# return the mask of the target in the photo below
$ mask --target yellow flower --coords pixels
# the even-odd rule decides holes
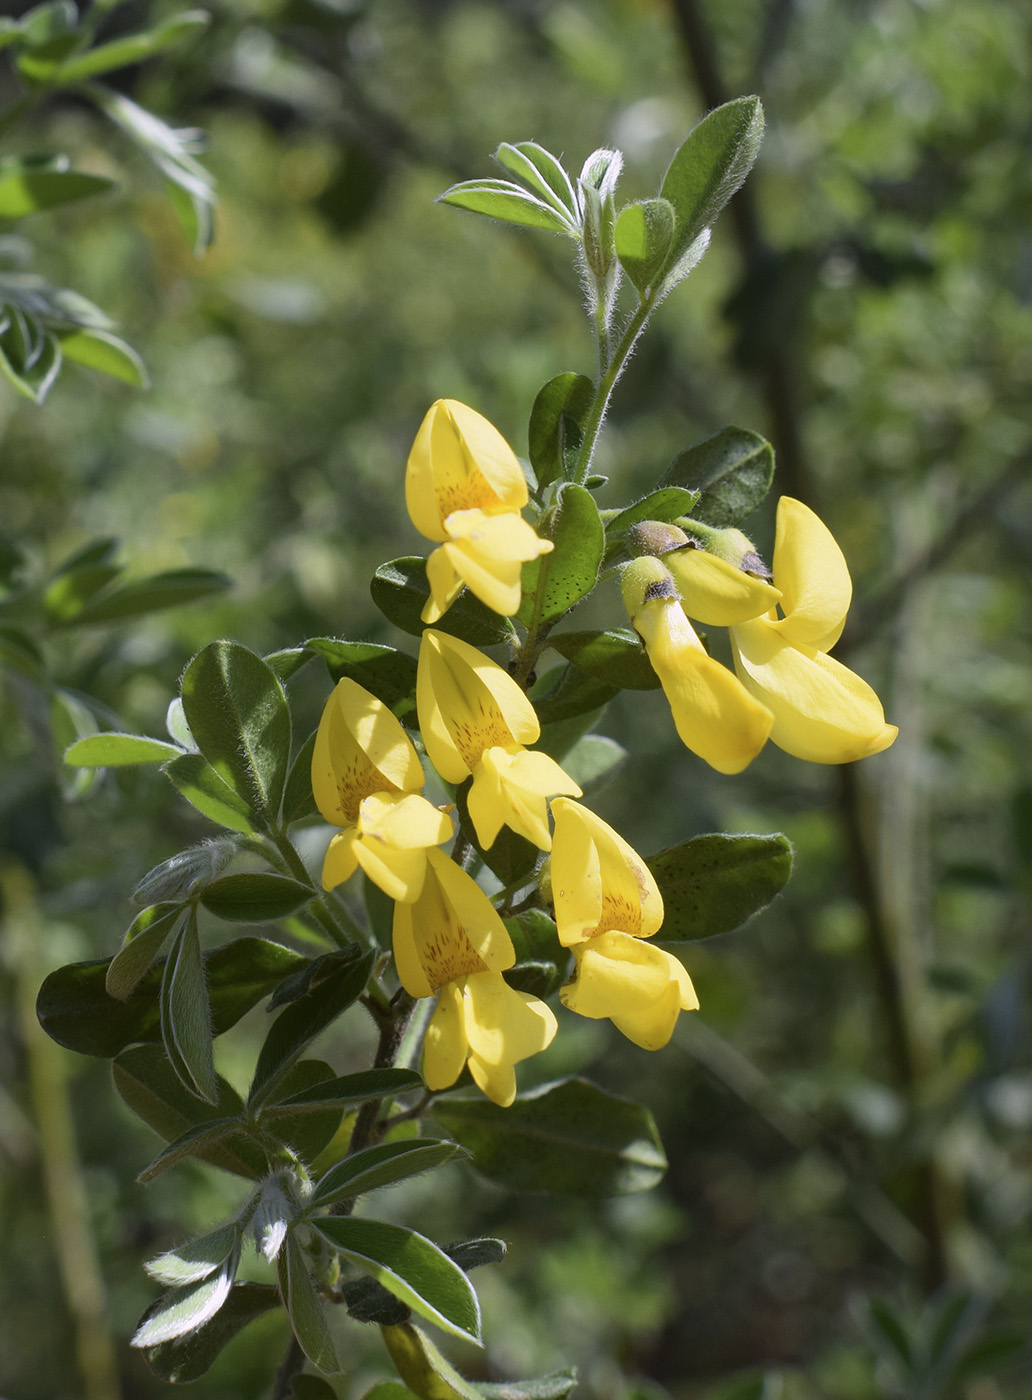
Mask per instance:
[[[641,857],[608,825],[580,804],[561,798],[551,804],[555,825],[551,863],[552,890],[560,942],[573,948],[576,965],[575,977],[559,991],[563,1004],[576,1013],[595,1019],[607,1018],[633,1042],[646,1049],[659,1049],[669,1041],[680,1010],[697,1009],[699,1003],[689,976],[678,960],[666,951],[642,942],[660,929],[663,918],[662,899],[654,879]]]
[[[468,797],[468,810],[481,847],[490,847],[505,824],[544,850],[550,849],[546,799],[554,794],[580,795],[580,788],[553,759],[543,753],[527,751],[523,745],[537,741],[541,728],[532,704],[508,673],[473,647],[446,634],[428,629],[422,634],[417,673],[417,708],[422,736],[430,761],[445,780],[458,785],[472,774],[473,782]]]
[[[781,609],[763,607],[732,622],[731,635],[736,670],[746,688],[774,714],[771,741],[796,757],[819,763],[848,762],[880,752],[893,743],[898,730],[885,722],[882,705],[873,689],[857,675],[826,654],[842,634],[851,598],[851,582],[845,559],[831,532],[805,504],[783,496],[778,504],[773,573]],[[704,597],[681,574],[677,575],[685,611],[703,620]],[[705,561],[712,567],[723,562],[704,555],[693,566],[701,578]]]
[[[398,977],[411,996],[424,997],[438,993],[438,1003],[425,1037],[423,1074],[428,1087],[436,1092],[453,1084],[467,1063],[475,1083],[490,1099],[506,1108],[516,1096],[515,1064],[545,1049],[556,1033],[556,1016],[538,999],[509,987],[500,974],[515,963],[515,951],[499,915],[474,880],[438,849],[428,851],[428,867],[421,894],[414,903],[395,905],[393,940]]]
[[[622,585],[625,603],[670,705],[677,731],[685,745],[719,772],[730,774],[741,772],[759,752],[769,735],[774,716],[766,706],[754,698],[730,670],[708,655],[684,613],[671,574],[657,558],[643,557],[624,567]]]
[[[426,562],[431,595],[421,616],[429,625],[439,620],[465,585],[490,609],[504,615],[514,614],[520,605],[522,564],[554,549],[551,541],[542,540],[518,512],[528,503],[527,485],[518,460],[498,431],[477,412],[454,400],[438,400],[425,416],[409,456],[406,473],[406,502],[413,524],[429,539],[442,542]]]
[[[322,884],[328,891],[349,878],[358,866],[393,899],[414,900],[422,885],[426,862],[426,848],[447,840],[453,832],[449,817],[417,793],[425,780],[420,760],[402,725],[383,702],[347,677],[338,682],[325,707],[317,733],[312,762],[312,783],[316,804],[325,820],[345,829],[331,840],[323,865]]]

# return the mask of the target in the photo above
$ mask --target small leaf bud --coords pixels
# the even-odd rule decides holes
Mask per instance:
[[[675,525],[664,522],[644,521],[633,526],[628,532],[627,545],[629,553],[634,557],[649,556],[659,556],[676,549],[690,546],[694,543],[684,530]]]

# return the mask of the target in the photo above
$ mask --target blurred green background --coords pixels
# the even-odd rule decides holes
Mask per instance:
[[[680,747],[659,691],[614,703],[606,727],[633,755],[595,805],[643,853],[707,830],[785,831],[797,847],[796,873],[783,897],[744,929],[688,950],[703,1010],[682,1018],[672,1047],[652,1057],[596,1023],[567,1027],[537,1077],[584,1070],[655,1110],[672,1167],[661,1189],[604,1204],[504,1195],[457,1166],[398,1192],[399,1210],[438,1239],[495,1232],[512,1242],[507,1263],[478,1274],[488,1354],[454,1353],[469,1374],[497,1379],[577,1363],[585,1396],[863,1400],[891,1396],[1032,1397],[1027,1317],[1032,1296],[1032,1078],[1027,1007],[1032,840],[1030,376],[1032,372],[1032,16],[1007,0],[223,0],[206,35],[113,81],[173,123],[205,128],[219,197],[215,247],[195,260],[151,171],[78,99],[55,100],[5,136],[6,153],[67,149],[78,168],[118,177],[120,192],[31,220],[0,239],[5,266],[32,266],[99,303],[146,359],[154,387],[141,393],[69,366],[41,409],[0,385],[0,529],[50,566],[95,536],[118,536],[131,575],[188,565],[226,570],[236,586],[216,601],[57,643],[61,683],[102,698],[116,728],[158,734],[185,660],[212,636],[231,636],[264,652],[321,633],[400,643],[369,601],[368,578],[382,559],[424,550],[400,503],[404,459],[423,412],[441,395],[473,404],[524,454],[528,411],[542,382],[564,369],[593,373],[591,341],[565,245],[433,205],[453,180],[488,174],[498,142],[535,139],[576,169],[601,144],[624,150],[626,199],[652,194],[674,149],[708,108],[743,92],[762,96],[769,130],[756,172],[720,220],[702,266],[662,307],[619,389],[599,457],[601,507],[632,501],[683,448],[730,422],[766,433],[778,451],[776,490],[806,499],[840,538],[855,579],[855,605],[838,655],[876,685],[901,736],[892,750],[854,769],[806,767],[770,748],[738,779],[716,776]],[[152,1293],[141,1261],[234,1205],[234,1185],[192,1164],[143,1189],[133,1182],[154,1144],[113,1095],[106,1063],[76,1059],[31,1033],[35,987],[57,963],[113,953],[131,916],[127,893],[154,862],[205,834],[151,769],[114,776],[70,806],[18,709],[12,680],[2,699],[0,799],[5,935],[0,950],[0,1392],[10,1400],[159,1396],[165,1390],[125,1342]],[[286,1338],[281,1314],[229,1350],[193,1394],[239,1400],[265,1395]],[[982,1351],[954,1379],[906,1379],[901,1355],[939,1320]],[[75,1318],[117,1344],[119,1390],[89,1392]],[[344,1397],[387,1374],[378,1340],[349,1323]],[[111,19],[128,30],[178,8],[129,0]],[[75,1144],[45,1116],[69,1087]],[[616,586],[590,605],[599,619],[624,625]],[[773,504],[748,524],[761,551],[772,547]],[[59,1247],[71,1228],[80,1269],[62,1277]],[[312,717],[326,690],[310,678]]]

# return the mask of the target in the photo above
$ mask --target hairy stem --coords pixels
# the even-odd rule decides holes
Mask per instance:
[[[653,301],[647,298],[642,300],[629,321],[606,369],[600,378],[585,428],[582,442],[572,477],[573,481],[583,484],[588,477],[598,438],[613,391],[647,322],[653,308]]]

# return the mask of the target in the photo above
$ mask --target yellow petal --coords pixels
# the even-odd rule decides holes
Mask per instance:
[[[713,554],[697,548],[687,548],[663,554],[662,561],[673,576],[686,614],[707,626],[729,626],[770,611],[782,597],[779,591],[763,580],[746,573]]]
[[[395,902],[392,940],[396,971],[402,986],[412,997],[426,997],[432,995],[435,989],[430,983],[419,954],[416,938],[415,907],[412,903]],[[420,920],[429,916],[429,900],[425,900],[419,914]],[[425,877],[421,895],[426,896],[427,884]]]
[[[359,817],[359,829],[365,837],[377,840],[398,849],[412,849],[438,845],[449,839],[453,830],[449,815],[418,794],[374,794],[362,802]]]
[[[424,777],[419,758],[399,721],[383,702],[355,682],[345,678],[339,681],[327,702],[320,721],[312,761],[312,783],[316,803],[325,820],[344,827],[355,823],[361,801],[373,792],[396,790],[414,792],[423,787]]]
[[[356,828],[351,827],[334,835],[328,847],[324,858],[321,879],[323,889],[328,891],[334,889],[352,876],[358,865],[358,860],[355,849],[359,838]]]
[[[445,613],[462,591],[463,581],[453,565],[447,546],[443,545],[431,553],[426,562],[426,572],[430,595],[421,613],[421,621],[432,625]]]
[[[734,661],[743,681],[775,714],[770,739],[781,748],[799,758],[817,763],[844,763],[880,752],[894,741],[898,729],[885,723],[882,705],[873,689],[852,671],[815,649],[791,647],[776,628],[760,619],[733,629]]]
[[[663,902],[656,882],[641,856],[611,827],[582,805],[561,797],[550,804],[555,823],[551,864],[552,892],[560,941],[568,947],[611,928],[636,937],[649,937],[659,929],[663,920]]]
[[[677,602],[670,598],[656,598],[646,602],[634,618],[634,626],[645,642],[649,658],[659,677],[673,715],[678,734],[687,747],[721,773],[732,774],[742,771],[758,753],[769,735],[773,719],[769,709],[751,696],[734,674],[706,653]]]
[[[433,848],[427,852],[428,861],[449,911],[447,923],[451,929],[457,929],[473,949],[485,968],[499,972],[515,964],[515,952],[510,938],[498,913],[476,881],[439,849]],[[439,927],[437,932],[442,941],[446,933]]]
[[[417,672],[417,709],[424,743],[434,768],[449,782],[458,783],[473,771],[487,747],[532,743],[539,737],[540,727],[532,704],[506,671],[471,646],[444,633],[427,628],[422,635]]]
[[[449,539],[428,561],[427,568],[435,605],[443,612],[457,594],[453,580],[460,580],[487,606],[503,615],[513,615],[520,605],[522,564],[552,550],[553,542],[540,539],[530,525],[517,513],[509,511],[491,515],[481,510],[463,510],[454,513],[445,521]],[[427,615],[429,603],[422,620],[432,622],[437,618]],[[435,556],[443,552],[448,570]],[[432,563],[436,577],[431,576]]]
[[[571,1010],[594,1019],[609,1018],[630,1040],[646,1049],[659,1049],[669,1041],[680,1009],[697,1009],[698,1002],[689,977],[677,959],[662,949],[614,930],[589,940],[575,949],[576,971],[574,980],[561,989],[561,1000]]]
[[[562,793],[580,796],[581,790],[554,759],[543,753],[496,746],[485,750],[473,773],[473,782],[467,798],[468,810],[481,847],[488,848],[493,844],[502,826],[506,825],[546,852],[550,849],[547,802],[548,797]]]
[[[425,849],[395,849],[371,842],[366,837],[355,843],[354,852],[358,862],[369,879],[393,900],[410,903],[417,898],[422,889],[427,865]]]
[[[457,577],[485,606],[502,615],[511,616],[519,609],[522,593],[521,585],[522,565],[519,561],[481,555],[464,540],[457,543],[447,542],[440,548],[447,556],[449,565]]]
[[[423,1077],[429,1089],[437,1091],[450,1087],[460,1075],[467,1059],[468,1047],[465,1031],[465,1017],[461,984],[451,983],[441,988],[437,1007],[428,1026],[424,1042]]]
[[[498,921],[501,936],[510,951],[510,966],[513,959],[511,942],[498,916],[481,890],[446,856],[435,847],[425,852],[426,864],[422,888],[417,898],[411,903],[395,902],[394,948],[399,978],[410,995],[426,995],[442,986],[487,967],[470,938],[470,933],[484,942],[483,926],[494,932],[492,920]],[[466,882],[474,888],[471,894],[463,883],[459,885],[460,910],[456,911],[453,890],[445,887],[453,871],[459,882]],[[481,902],[473,902],[478,894]]]
[[[515,1064],[545,1049],[554,1037],[557,1026],[556,1018],[549,1008],[537,998],[510,988],[499,974],[488,972],[469,976],[466,980],[464,1001],[465,1033],[470,1050],[469,1065],[473,1079],[487,1096],[503,1107],[509,1107],[516,1095]]]
[[[446,539],[445,519],[457,509],[520,510],[528,503],[527,484],[516,455],[495,428],[477,412],[454,400],[438,400],[429,410],[417,434],[407,464],[405,486],[407,508],[415,527],[429,539]]]
[[[847,565],[841,550],[827,526],[802,502],[783,496],[778,503],[773,568],[775,582],[782,594],[781,607],[785,617],[778,627],[784,638],[794,645],[807,645],[827,652],[841,636],[851,600],[852,587]]]

